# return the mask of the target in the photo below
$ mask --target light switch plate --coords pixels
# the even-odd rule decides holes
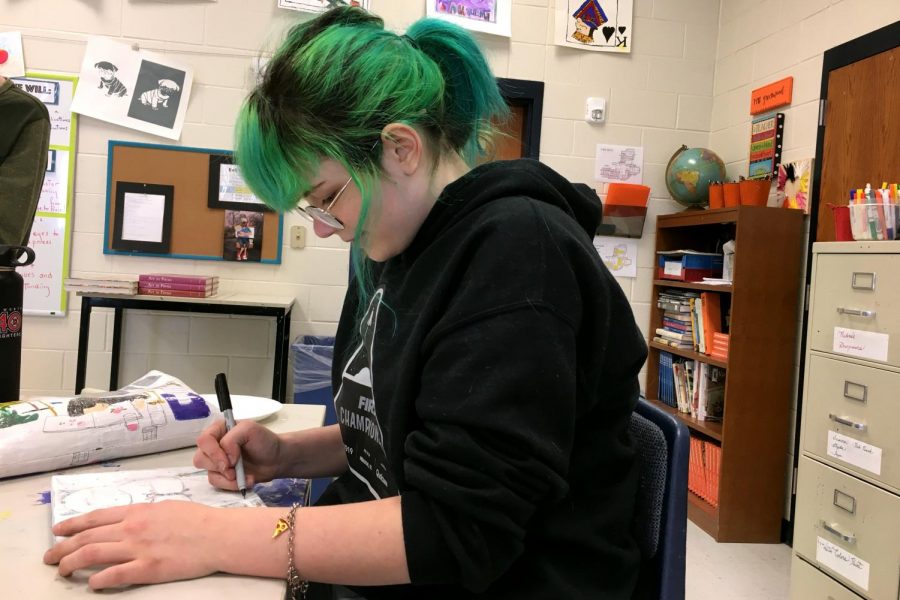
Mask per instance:
[[[306,228],[299,225],[295,225],[290,228],[290,247],[296,249],[301,249],[305,247],[306,241]]]

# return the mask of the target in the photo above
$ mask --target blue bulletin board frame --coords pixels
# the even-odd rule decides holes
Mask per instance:
[[[162,253],[112,249],[111,243],[114,232],[111,216],[111,208],[115,203],[114,188],[115,166],[114,161],[116,148],[138,148],[143,149],[198,153],[208,156],[233,156],[233,152],[229,150],[155,144],[110,140],[108,144],[108,154],[103,253],[109,255],[220,261],[226,262],[223,256],[215,254],[193,254],[174,252]],[[277,250],[274,258],[263,258],[259,261],[244,262],[240,264],[282,264],[284,216],[280,211],[277,215]],[[224,214],[224,210],[218,211],[207,207],[207,194],[203,194],[202,198],[192,198],[188,200],[197,206],[197,210],[220,212]],[[208,183],[208,171],[195,174],[197,179]],[[179,193],[176,186],[174,202],[177,206],[179,200]],[[145,183],[169,183],[161,179],[157,181],[148,181]],[[271,212],[261,210],[265,215]]]

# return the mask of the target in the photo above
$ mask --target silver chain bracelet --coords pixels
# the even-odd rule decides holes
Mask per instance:
[[[284,531],[288,531],[288,567],[286,581],[286,593],[285,598],[288,600],[306,600],[309,583],[302,579],[295,565],[294,556],[294,526],[297,509],[302,505],[294,502],[286,518],[280,518],[276,524],[272,538],[280,536]]]

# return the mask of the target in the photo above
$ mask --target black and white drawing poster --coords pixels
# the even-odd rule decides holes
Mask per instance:
[[[90,38],[81,67],[81,83],[77,88],[72,107],[73,112],[145,132],[175,140],[180,138],[189,100],[193,74],[191,68],[171,60],[169,57],[145,51],[133,50],[130,46],[102,38]]]
[[[555,0],[554,42],[558,45],[592,51],[630,53],[632,45],[632,32],[633,0]]]

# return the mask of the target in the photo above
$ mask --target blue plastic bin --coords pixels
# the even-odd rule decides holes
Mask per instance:
[[[323,405],[326,409],[324,425],[332,425],[337,423],[331,383],[331,369],[334,346],[334,337],[312,336],[303,336],[302,341],[296,341],[291,345],[293,366],[294,403]],[[328,478],[312,480],[311,501],[315,502],[330,482]]]

